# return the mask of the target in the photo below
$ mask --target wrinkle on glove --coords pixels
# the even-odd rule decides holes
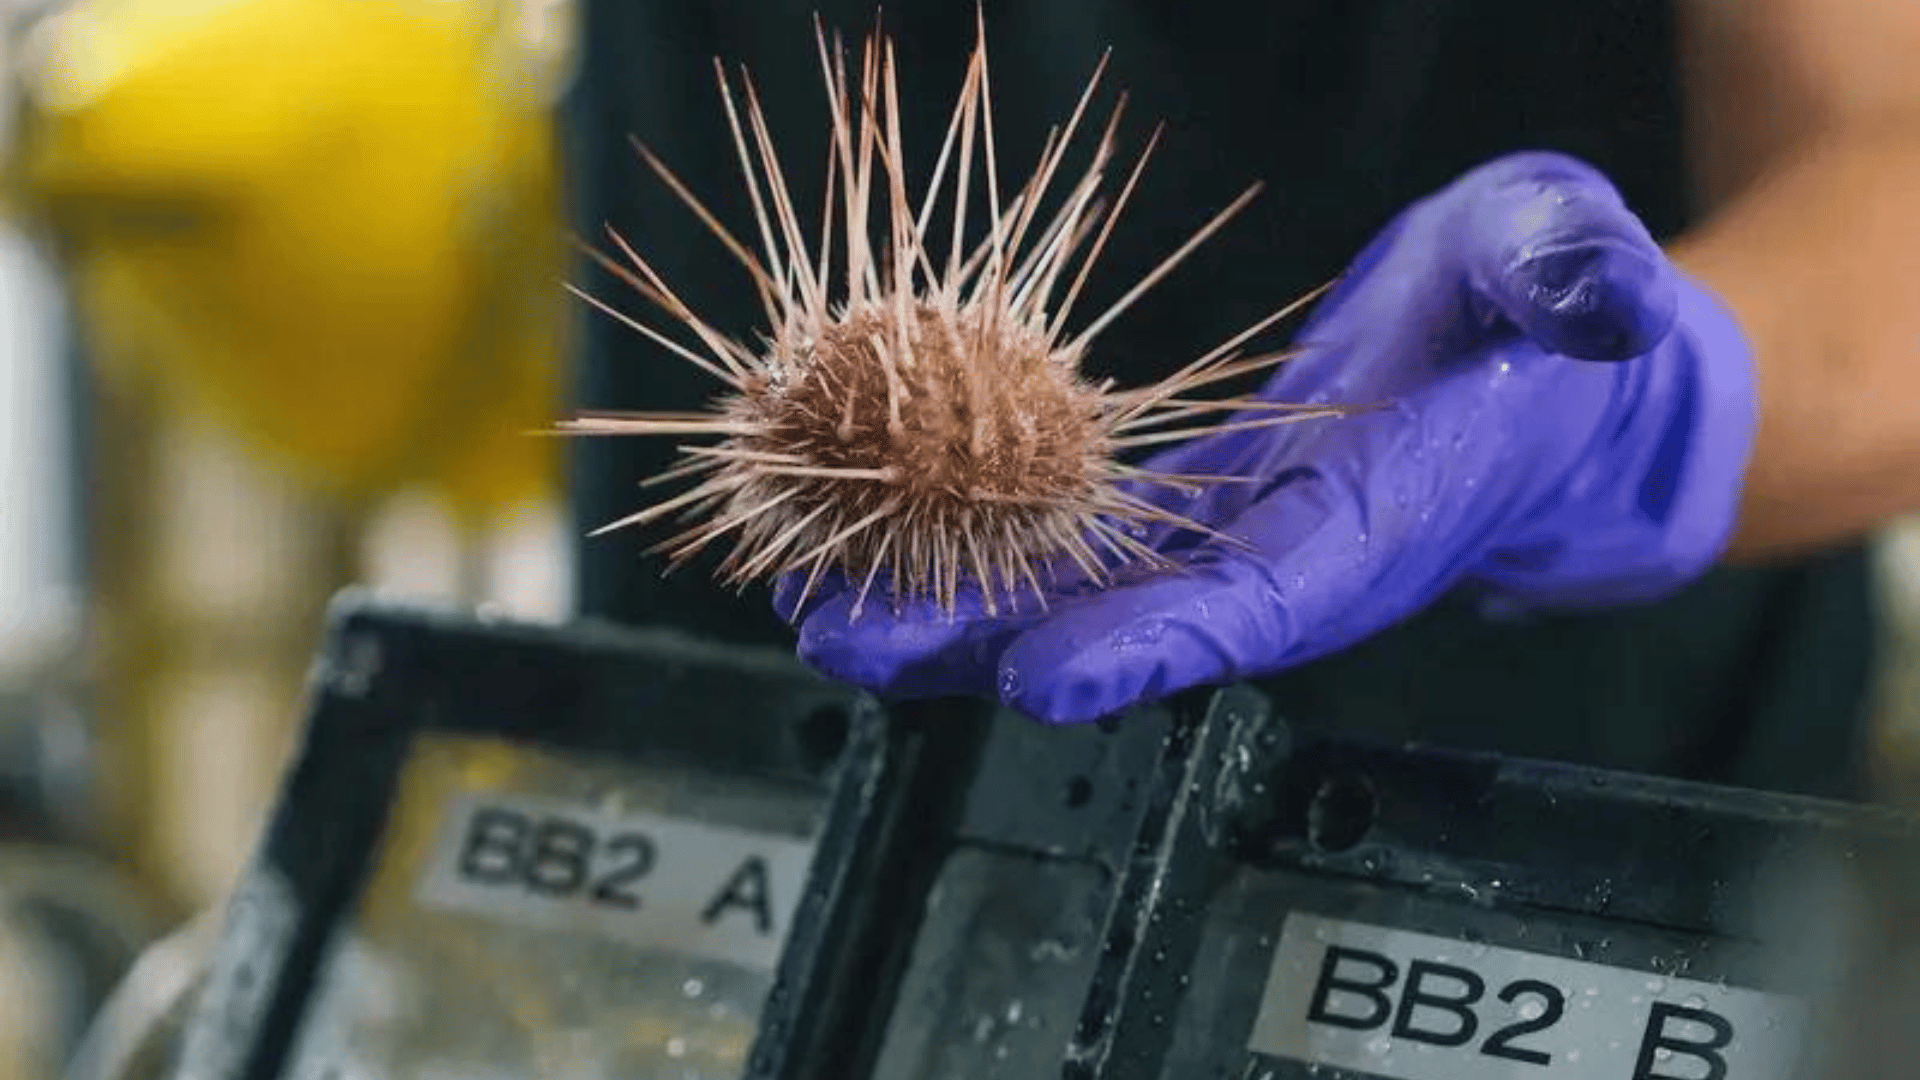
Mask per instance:
[[[1266,485],[1218,484],[1194,498],[1160,488],[1136,492],[1245,543],[1241,548],[1161,527],[1150,539],[1180,566],[1096,590],[1061,588],[1041,612],[1029,597],[1018,614],[987,617],[973,588],[951,619],[931,600],[902,606],[869,603],[853,618],[854,590],[834,578],[797,609],[798,581],[780,582],[775,607],[799,629],[799,655],[830,676],[889,696],[993,695],[1049,723],[1083,722],[1191,687],[1263,676],[1342,650],[1412,615],[1462,583],[1480,583],[1509,602],[1539,607],[1602,606],[1655,601],[1697,578],[1720,556],[1731,534],[1757,416],[1750,349],[1724,306],[1673,267],[1604,176],[1570,157],[1530,152],[1494,160],[1402,212],[1359,256],[1298,335],[1308,352],[1279,370],[1260,396],[1291,402],[1393,403],[1370,414],[1199,438],[1148,460],[1155,471],[1266,476]]]

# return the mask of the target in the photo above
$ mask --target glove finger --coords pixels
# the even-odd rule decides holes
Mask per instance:
[[[1306,634],[1317,607],[1314,595],[1354,597],[1368,569],[1353,557],[1364,517],[1355,491],[1304,471],[1227,530],[1232,535],[1259,535],[1255,553],[1210,542],[1195,549],[1176,571],[1076,599],[1010,642],[1002,658],[996,683],[1006,702],[1049,724],[1085,722],[1195,686],[1223,682],[1273,668]]]
[[[1194,686],[1229,681],[1264,659],[1247,647],[1258,640],[1282,649],[1295,638],[1284,601],[1270,594],[1280,587],[1245,559],[1218,558],[1210,551],[1193,555],[1180,570],[1137,584],[1120,586],[1077,603],[1038,626],[1012,639],[1002,654],[994,683],[1002,699],[1034,718],[1053,724],[1084,723]]]
[[[853,608],[858,599],[857,590],[844,590],[813,608],[800,625],[797,653],[803,661],[836,680],[883,695],[912,698],[958,695],[993,696],[999,654],[1011,638],[1039,616],[1039,606],[1029,597],[1022,600],[1021,612],[986,615],[977,586],[963,586],[951,616],[932,600],[922,599],[901,605],[897,611],[883,598],[870,598],[856,617]]]
[[[1503,157],[1465,180],[1467,199],[1454,223],[1469,279],[1476,291],[1536,342],[1551,351],[1584,360],[1619,361],[1646,354],[1670,333],[1677,313],[1678,291],[1673,270],[1649,232],[1605,177],[1588,165],[1560,154],[1530,153]]]

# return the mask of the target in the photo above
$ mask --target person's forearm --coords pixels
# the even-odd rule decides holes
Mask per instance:
[[[1674,260],[1730,305],[1753,346],[1759,381],[1760,423],[1730,560],[1745,561],[1797,553],[1858,537],[1897,515],[1920,510],[1920,122],[1832,133],[1783,158],[1718,213],[1673,245]]]

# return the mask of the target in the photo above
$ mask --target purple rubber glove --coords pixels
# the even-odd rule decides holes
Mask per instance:
[[[1591,167],[1555,154],[1518,154],[1486,164],[1400,214],[1363,253],[1299,335],[1311,351],[1281,369],[1262,396],[1281,401],[1395,404],[1376,413],[1201,438],[1150,461],[1161,472],[1266,476],[1266,484],[1219,484],[1197,498],[1154,492],[1156,500],[1249,545],[1251,549],[1164,531],[1154,539],[1183,569],[1050,598],[1048,611],[989,619],[974,602],[951,620],[928,603],[895,612],[871,603],[850,623],[851,591],[829,588],[795,611],[796,581],[779,583],[775,604],[799,629],[799,655],[829,675],[895,697],[994,693],[1028,714],[1050,722],[1083,722],[1187,688],[1269,674],[1348,647],[1416,613],[1456,586],[1475,582],[1509,605],[1567,608],[1645,603],[1673,592],[1710,568],[1729,539],[1754,432],[1757,402],[1749,348],[1729,313],[1700,286],[1675,270],[1611,185]]]

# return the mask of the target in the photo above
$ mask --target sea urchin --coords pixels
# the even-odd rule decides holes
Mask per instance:
[[[1340,415],[1339,407],[1191,397],[1192,392],[1273,365],[1290,353],[1247,354],[1244,346],[1312,298],[1296,300],[1151,386],[1123,391],[1083,376],[1081,363],[1095,337],[1258,194],[1257,184],[1209,221],[1100,315],[1070,333],[1067,318],[1160,136],[1156,128],[1110,208],[1100,199],[1126,98],[1117,103],[1087,167],[1047,216],[1040,215],[1105,69],[1103,56],[1066,125],[1054,128],[1030,177],[1003,203],[982,24],[937,163],[917,209],[905,183],[894,49],[880,33],[866,40],[857,92],[842,44],[815,27],[833,124],[819,246],[808,246],[750,75],[741,69],[739,90],[717,60],[715,73],[759,231],[758,255],[737,239],[649,149],[635,144],[650,166],[752,276],[769,324],[764,346],[754,350],[703,322],[624,239],[608,230],[623,260],[593,251],[596,260],[690,332],[698,345],[683,344],[581,292],[584,299],[721,381],[727,390],[708,413],[584,413],[561,426],[574,434],[720,437],[717,444],[682,446],[683,463],[647,483],[698,476],[695,487],[595,531],[647,524],[677,513],[691,525],[658,547],[676,565],[725,537],[733,544],[718,573],[733,586],[803,570],[808,594],[834,569],[859,585],[855,615],[880,578],[894,602],[930,596],[951,612],[963,580],[977,583],[989,614],[1063,567],[1100,584],[1121,564],[1166,565],[1139,534],[1154,522],[1211,532],[1140,495],[1152,486],[1188,489],[1240,478],[1157,473],[1124,463],[1117,454],[1212,432]],[[932,253],[928,229],[951,176],[950,235],[942,259]],[[986,236],[970,242],[966,227],[977,174],[987,190]]]

